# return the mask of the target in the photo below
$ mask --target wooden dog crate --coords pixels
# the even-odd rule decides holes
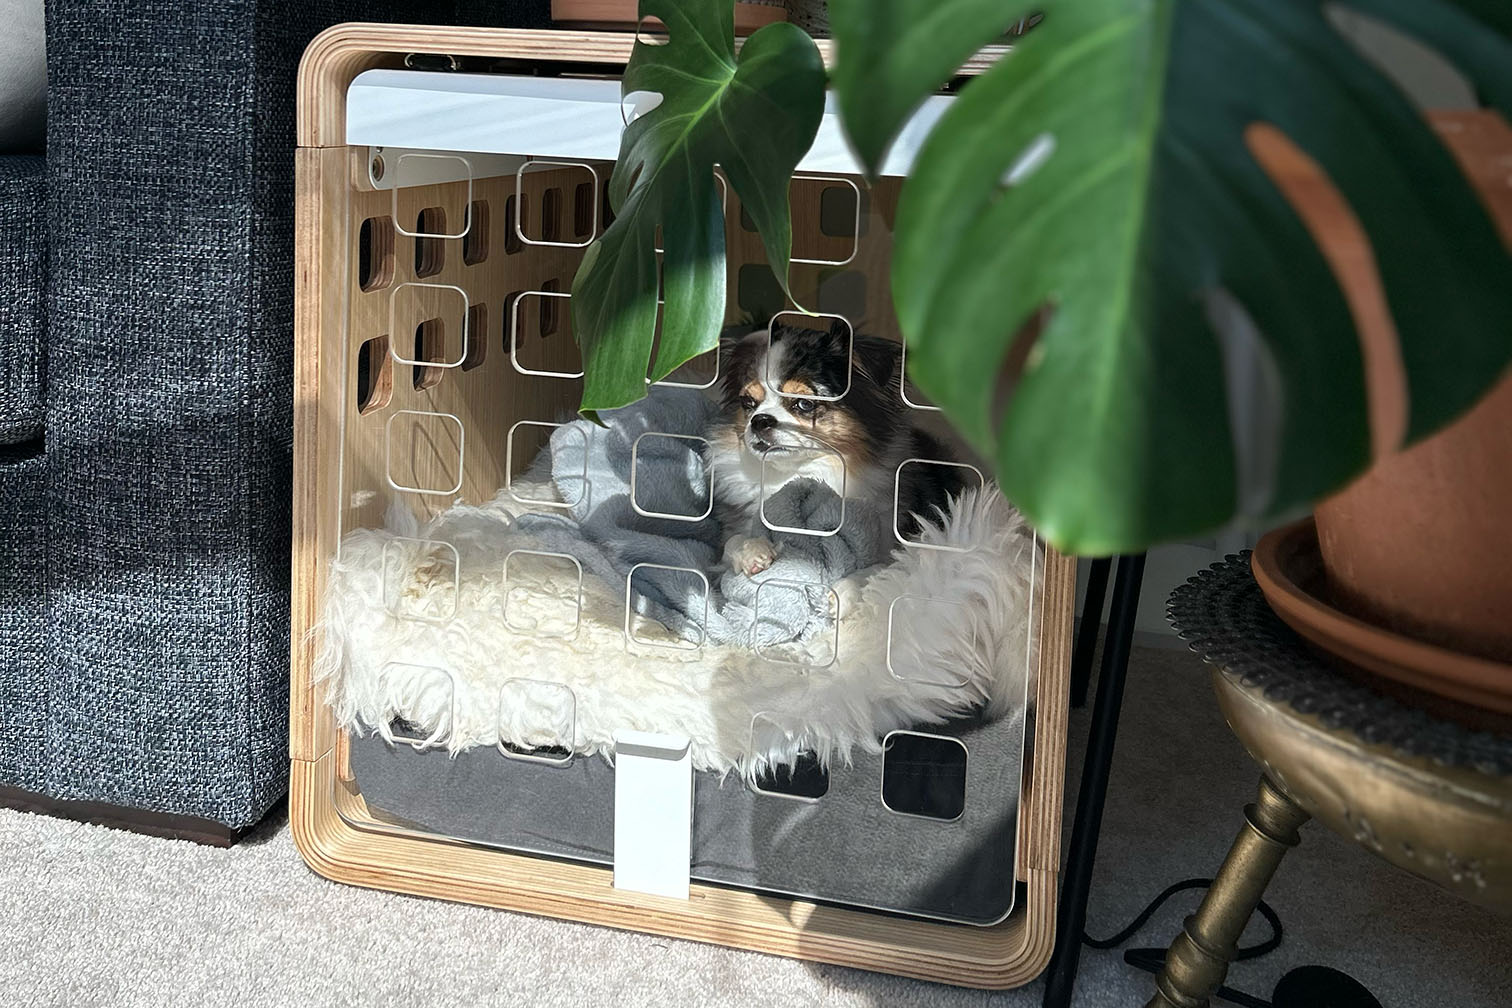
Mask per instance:
[[[446,56],[485,73],[521,74],[532,67],[568,82],[613,76],[630,54],[633,36],[607,33],[342,25],[323,33],[307,50],[300,71],[297,163],[295,437],[292,627],[291,820],[297,846],[314,870],[337,881],[700,940],[969,986],[1001,988],[1028,983],[1048,962],[1056,918],[1074,563],[1046,548],[1032,674],[1033,703],[1025,731],[1013,865],[1018,892],[1011,915],[987,927],[941,922],[695,881],[683,901],[615,889],[608,867],[513,851],[423,830],[372,807],[352,771],[352,740],[338,725],[313,674],[329,562],[349,530],[383,527],[387,500],[362,488],[388,486],[418,521],[438,515],[454,502],[484,503],[531,461],[518,421],[569,416],[576,407],[578,359],[565,298],[583,250],[607,219],[602,187],[613,159],[534,155],[530,138],[519,139],[515,156],[351,138],[348,91],[365,71],[403,68],[410,53]],[[886,176],[868,188],[839,173],[810,173],[794,178],[794,220],[835,217],[834,190],[854,190],[855,227],[795,229],[793,290],[800,303],[867,319],[867,331],[897,340],[885,268],[899,179]],[[726,192],[731,317],[752,313],[772,294],[759,237],[741,223],[735,193]]]

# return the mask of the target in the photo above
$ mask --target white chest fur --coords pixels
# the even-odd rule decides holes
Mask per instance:
[[[871,467],[865,472],[851,472],[837,453],[825,451],[783,453],[780,457],[764,457],[736,448],[713,453],[711,460],[712,477],[716,502],[722,511],[727,536],[748,526],[754,534],[760,531],[759,502],[773,496],[786,484],[796,479],[811,478],[825,484],[843,497],[851,499],[876,499],[877,495],[891,492],[889,474]]]

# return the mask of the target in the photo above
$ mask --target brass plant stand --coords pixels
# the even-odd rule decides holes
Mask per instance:
[[[1379,695],[1327,665],[1271,612],[1253,578],[1247,553],[1214,565],[1174,591],[1169,606],[1170,620],[1192,649],[1214,666],[1213,681],[1225,719],[1263,769],[1257,800],[1245,808],[1245,823],[1207,895],[1170,948],[1151,1008],[1201,1008],[1220,985],[1234,956],[1238,939],[1286,851],[1299,843],[1298,828],[1311,817],[1373,853],[1468,900],[1497,909],[1512,909],[1512,737],[1470,730]]]

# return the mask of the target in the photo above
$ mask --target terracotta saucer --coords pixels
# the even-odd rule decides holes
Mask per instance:
[[[1252,571],[1268,603],[1280,618],[1305,639],[1343,664],[1347,672],[1351,668],[1388,681],[1373,683],[1389,692],[1406,693],[1411,701],[1433,696],[1451,705],[1429,704],[1430,710],[1481,727],[1505,730],[1512,721],[1512,665],[1460,653],[1379,627],[1337,609],[1329,598],[1314,520],[1310,517],[1267,533],[1256,546],[1251,559]]]

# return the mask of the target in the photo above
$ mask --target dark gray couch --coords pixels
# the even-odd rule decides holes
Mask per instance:
[[[129,820],[141,809],[234,829],[255,823],[286,787],[292,316],[292,165],[295,68],[307,41],[328,25],[349,20],[537,26],[545,24],[547,0],[424,3],[399,0],[216,0],[188,5],[157,0],[55,0],[47,9],[49,119],[47,157],[0,157],[0,581],[0,801]]]

